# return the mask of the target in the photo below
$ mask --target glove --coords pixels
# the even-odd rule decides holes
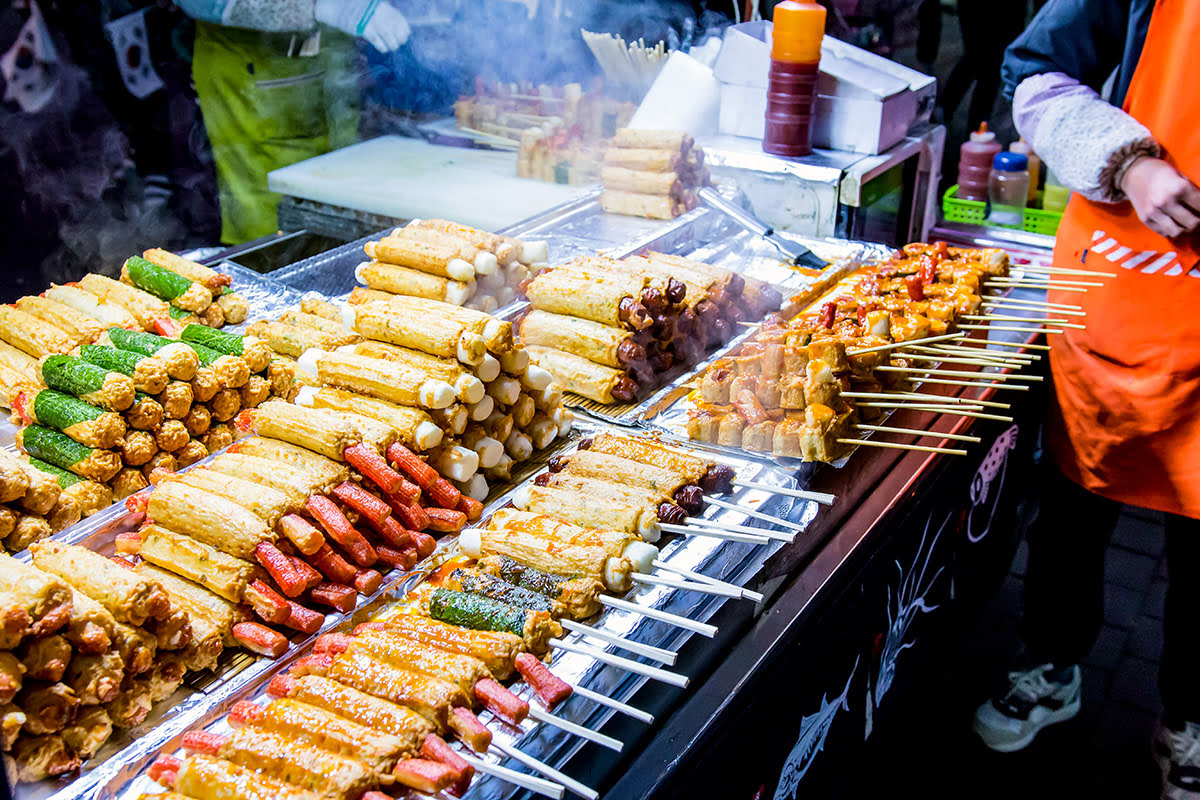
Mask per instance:
[[[403,14],[384,0],[316,0],[314,15],[318,21],[365,40],[379,52],[389,52],[398,48],[408,40],[411,30]]]

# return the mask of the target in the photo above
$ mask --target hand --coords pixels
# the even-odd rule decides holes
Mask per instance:
[[[1121,181],[1121,188],[1128,197],[1140,219],[1152,230],[1161,235],[1170,238],[1193,233],[1200,229],[1200,189],[1168,163],[1160,158],[1141,157],[1128,167]]]
[[[403,14],[385,0],[317,0],[315,7],[315,16],[317,20],[354,36],[363,38],[379,52],[389,52],[397,49],[408,40],[411,30]]]

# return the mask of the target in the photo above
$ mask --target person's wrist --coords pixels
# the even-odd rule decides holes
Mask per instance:
[[[1123,196],[1128,197],[1130,193],[1130,186],[1136,183],[1139,175],[1155,161],[1156,157],[1148,153],[1134,153],[1121,167],[1114,176],[1114,182]]]

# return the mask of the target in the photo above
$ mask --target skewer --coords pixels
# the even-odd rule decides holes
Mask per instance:
[[[586,637],[591,637],[667,665],[675,665],[678,655],[672,651],[648,645],[630,641],[616,634],[563,618],[558,621],[565,630],[577,633]]]
[[[660,528],[665,532],[687,535],[704,536],[732,541],[761,545],[769,543],[769,538],[762,534],[756,535],[704,528],[691,525],[678,525],[670,523],[659,523]]]
[[[698,622],[682,616],[636,604],[628,601],[602,594],[599,599],[602,605],[637,614],[703,635],[708,638],[713,638],[717,631],[717,627],[706,623]]]
[[[986,401],[981,399],[969,398],[956,398],[960,404],[975,406],[981,406],[1002,409],[1007,409],[1011,408],[1011,404],[997,401]],[[925,397],[930,396],[912,392],[906,393],[902,392],[899,396],[906,397]],[[933,397],[943,397],[939,395],[933,395]],[[939,401],[933,404],[941,404]]]
[[[935,432],[895,427],[864,424],[860,423],[854,426],[858,429],[886,433],[915,435],[924,438],[940,438],[948,440],[975,443],[982,441],[980,437],[967,435]]]
[[[925,452],[959,455],[968,455],[966,450],[898,443],[861,439],[836,439],[841,444],[870,446],[893,449],[911,450]]]
[[[846,355],[850,356],[873,352],[881,351],[905,346],[909,342],[901,341],[870,347],[851,350],[846,350]],[[941,341],[964,338],[964,334],[957,333],[928,337],[919,340],[923,342],[930,342]]]
[[[703,527],[720,531],[728,531],[752,536],[756,535],[789,543],[793,541],[796,535],[795,531],[790,532],[776,531],[765,528],[759,528],[720,521],[716,521],[705,518],[690,517],[686,518],[689,525]]]
[[[959,358],[950,354],[930,355],[922,355],[914,353],[903,352],[900,357],[910,361],[932,362],[938,364],[955,364],[972,365],[986,367],[995,367],[1018,368],[1028,365],[1028,362],[1006,362],[983,358]]]
[[[619,740],[601,733],[596,732],[577,724],[557,717],[534,705],[530,705],[528,716],[538,721],[552,726],[619,753],[623,751],[623,743]]]
[[[991,279],[988,283],[988,288],[1004,289],[1015,288],[1050,289],[1055,289],[1063,291],[1078,292],[1083,293],[1089,290],[1084,287],[1066,286],[1048,282],[1004,282],[999,279]]]
[[[1028,364],[1042,359],[1041,354],[1027,353],[1016,353],[1005,351],[995,351],[984,348],[971,348],[963,346],[943,345],[932,347],[916,347],[912,349],[923,353],[965,355],[975,358],[1000,363],[1011,363]]]
[[[458,751],[458,755],[474,768],[478,773],[492,776],[511,784],[554,800],[562,800],[565,790],[563,786],[534,776],[527,775],[505,767],[482,760],[470,753]]]
[[[1059,309],[1082,312],[1084,307],[1077,305],[1053,302],[1049,301],[1015,297],[1010,295],[990,296],[981,302],[988,303],[1024,306],[1053,309],[1055,313],[1059,313]]]
[[[983,344],[985,349],[991,345],[1002,347],[1024,349],[1043,350],[1048,351],[1052,348],[1048,345],[1032,343],[1026,343],[1008,342],[1000,340],[967,338],[960,341],[964,345],[974,343]]]
[[[991,373],[984,373],[980,371],[971,371],[915,367],[900,367],[883,365],[875,368],[879,371],[902,373],[926,374],[953,377],[966,377],[970,378],[985,377],[990,380],[1004,381],[1009,380],[1042,381],[1043,377],[1039,375],[1026,375]]]
[[[723,508],[774,524],[795,530],[799,532],[804,530],[803,526],[785,519],[777,517],[754,510],[749,509],[724,501],[706,496],[705,501],[719,508]]]
[[[644,664],[583,645],[569,643],[553,638],[550,642],[551,646],[558,647],[566,651],[590,657],[600,662],[682,688],[686,688],[690,681],[688,677],[678,673]]]
[[[1016,268],[1024,272],[1043,274],[1065,274],[1098,277],[1108,277],[1113,278],[1117,277],[1117,273],[1112,273],[1078,269],[1022,265]]]
[[[763,483],[736,479],[732,481],[732,485],[745,488],[756,489],[785,496],[794,497],[799,499],[810,500],[825,505],[832,505],[836,499],[836,495],[820,492],[779,487]]]
[[[985,321],[993,320],[998,321],[1005,321],[1046,324],[1055,324],[1067,328],[1073,328],[1081,330],[1086,329],[1086,325],[1071,322],[1066,320],[1051,318],[1031,318],[1027,317],[990,314],[982,315],[963,315],[961,319]]]
[[[1035,288],[1039,288],[1044,285],[1049,284],[1060,284],[1064,286],[1099,287],[1106,285],[1102,282],[1048,279],[1046,280],[1016,278],[1009,276],[997,276],[984,279],[989,282],[1003,283],[1007,282],[1024,283],[1031,283]]]
[[[913,392],[841,392],[842,397],[861,399],[889,399],[900,396],[912,399],[933,400],[940,402],[953,404],[974,403],[975,401],[948,395],[924,394]]]
[[[653,724],[654,716],[642,710],[608,697],[576,684],[569,683],[574,693],[584,698],[613,709],[639,720],[647,724]]]
[[[493,739],[490,746],[507,756],[553,780],[588,800],[599,800],[599,793],[574,779],[511,746],[500,742]]]
[[[700,593],[737,599],[741,599],[743,595],[739,587],[716,586],[697,581],[691,581],[671,575],[659,575],[635,573],[631,577],[638,583],[667,586],[684,591],[694,591]]]
[[[1031,310],[1045,311],[1069,316],[1084,317],[1088,315],[1085,311],[1066,308],[1055,308],[1044,305],[1028,305],[1004,302],[998,298],[981,301],[981,306],[987,308],[996,308],[1002,310]]]
[[[961,329],[966,330],[980,330],[1003,331],[1030,333],[1060,334],[1064,332],[1062,329],[1054,328],[1026,328],[1018,326],[1008,326],[986,325],[967,324],[957,326]]]
[[[652,563],[655,567],[675,573],[698,582],[714,585],[739,589],[744,597],[755,602],[762,602],[764,595],[749,590],[731,583],[725,582],[688,569],[670,564],[659,559],[655,559]]]
[[[993,414],[972,410],[976,407],[958,407],[923,405],[911,405],[895,403],[877,402],[864,402],[857,405],[868,407],[899,407],[917,411],[928,411],[942,414],[1001,421],[1013,422],[1013,417]]]
[[[978,382],[954,380],[935,378],[925,378],[910,376],[906,378],[911,382],[920,382],[936,384],[984,388],[1003,388],[1026,391],[1030,388],[1028,385],[1020,384],[1012,384],[1000,382]]]

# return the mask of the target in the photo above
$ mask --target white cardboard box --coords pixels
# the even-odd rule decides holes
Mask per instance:
[[[900,141],[914,123],[930,117],[936,92],[935,79],[827,36],[823,39],[821,68],[814,107],[813,146],[869,154],[879,154]],[[726,32],[723,48],[714,66],[714,75],[720,82],[720,106],[717,128],[721,134],[761,139],[765,131],[766,89],[770,60],[770,22],[752,22],[730,27]]]

